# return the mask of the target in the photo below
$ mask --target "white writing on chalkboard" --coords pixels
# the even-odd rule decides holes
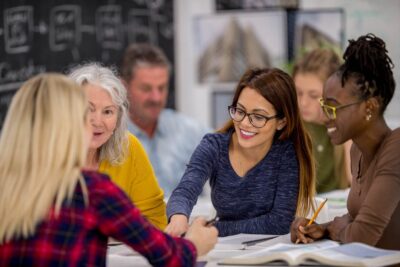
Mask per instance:
[[[154,22],[151,18],[150,11],[137,9],[138,10],[134,9],[129,11],[128,18],[128,29],[127,27],[129,42],[144,42],[149,41],[153,43],[158,43],[157,37],[155,33],[156,31],[156,26]]]
[[[15,53],[19,53],[28,51],[30,47],[29,45],[31,41],[32,37],[33,25],[33,8],[30,6],[22,6],[8,9],[4,12],[5,18],[4,16],[5,46],[6,52],[11,54]]]
[[[53,51],[60,51],[65,49],[69,47],[77,46],[80,44],[81,36],[79,29],[81,25],[81,10],[79,6],[71,5],[63,5],[53,8],[50,12],[50,49]]]
[[[105,48],[114,49],[118,50],[122,48],[123,44],[122,27],[122,22],[121,7],[114,5],[110,5],[106,6],[102,6],[97,9],[96,16],[96,27],[97,33],[96,35],[98,43],[102,45]]]
[[[45,72],[47,68],[43,65],[35,65],[32,60],[29,60],[27,65],[14,70],[7,62],[0,62],[0,91],[8,90],[18,88],[18,84],[22,81],[26,80],[34,75]]]

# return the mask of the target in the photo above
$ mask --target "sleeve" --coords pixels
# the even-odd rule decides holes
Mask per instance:
[[[386,228],[393,218],[393,215],[400,202],[400,159],[399,155],[400,145],[400,136],[398,133],[397,138],[394,138],[385,144],[385,150],[380,153],[380,157],[377,161],[376,167],[374,172],[376,176],[372,178],[373,180],[368,192],[354,221],[346,226],[340,237],[342,242],[362,242],[373,246],[376,245],[383,235]]]
[[[193,153],[187,167],[179,184],[170,197],[167,206],[167,213],[168,219],[175,214],[184,214],[189,218],[192,210],[197,201],[198,196],[201,194],[203,187],[207,180],[211,177],[215,162],[218,162],[218,146],[217,141],[213,138],[213,134],[207,134],[202,140]]]
[[[162,230],[166,227],[167,222],[166,213],[166,205],[165,205],[163,192],[158,183],[154,171],[143,147],[136,137],[130,134],[129,133],[131,161],[130,168],[130,175],[135,176],[130,180],[134,181],[131,184],[130,197],[135,205],[149,221]]]
[[[276,174],[277,176],[277,188],[263,189],[263,194],[270,194],[274,196],[274,203],[272,209],[266,213],[259,216],[247,219],[227,221],[220,221],[216,223],[220,236],[225,236],[239,233],[268,234],[287,234],[290,229],[290,225],[295,216],[297,204],[297,199],[299,187],[299,170],[297,158],[293,145],[290,143],[284,151],[278,151],[283,154],[279,163],[275,163],[280,165]]]
[[[174,238],[164,233],[155,227],[142,216],[138,208],[134,206],[126,195],[115,185],[107,179],[104,179],[93,186],[89,192],[90,200],[90,206],[94,211],[100,230],[104,235],[112,237],[125,243],[148,259],[153,266],[194,266],[197,255],[194,245],[188,240],[180,238]]]

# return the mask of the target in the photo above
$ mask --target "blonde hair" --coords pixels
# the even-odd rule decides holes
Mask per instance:
[[[7,115],[0,140],[0,218],[0,244],[14,238],[22,237],[26,238],[34,234],[36,225],[47,216],[52,206],[55,205],[55,211],[57,215],[65,198],[70,200],[79,181],[85,196],[87,198],[86,187],[80,172],[86,161],[87,146],[85,142],[85,125],[87,105],[87,100],[81,88],[62,74],[41,74],[30,79],[22,85],[14,97]]]
[[[84,65],[80,65],[73,68],[68,76],[81,85],[89,84],[94,84],[99,86],[110,95],[112,100],[118,107],[118,115],[116,127],[112,135],[107,142],[100,147],[99,152],[99,161],[106,160],[114,165],[122,163],[125,159],[127,154],[127,149],[128,138],[126,133],[128,117],[127,113],[128,107],[128,103],[126,89],[118,77],[116,70],[102,66],[101,64],[93,62]]]
[[[319,48],[311,51],[307,53],[296,62],[293,69],[292,75],[293,79],[297,74],[302,73],[309,73],[314,74],[324,83],[332,74],[338,70],[342,62],[340,57],[333,49],[323,48]]]

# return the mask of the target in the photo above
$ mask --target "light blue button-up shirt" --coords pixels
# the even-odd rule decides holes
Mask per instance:
[[[188,117],[171,109],[164,109],[160,115],[154,136],[151,138],[135,124],[131,122],[128,123],[128,130],[138,138],[145,149],[153,167],[159,183],[164,192],[164,195],[167,199],[178,184],[184,172],[192,154],[204,135],[212,130],[203,126],[199,123]]]

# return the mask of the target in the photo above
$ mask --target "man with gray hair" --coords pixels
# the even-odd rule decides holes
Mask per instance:
[[[197,123],[192,119],[171,109],[165,108],[167,102],[169,78],[171,70],[171,66],[165,54],[157,47],[150,44],[143,43],[141,44],[132,44],[126,50],[122,61],[121,70],[121,74],[127,88],[130,105],[130,121],[128,124],[128,130],[134,134],[141,142],[147,152],[165,196],[169,197],[179,182],[186,168],[186,165],[189,161],[192,153],[204,135],[211,130]]]

